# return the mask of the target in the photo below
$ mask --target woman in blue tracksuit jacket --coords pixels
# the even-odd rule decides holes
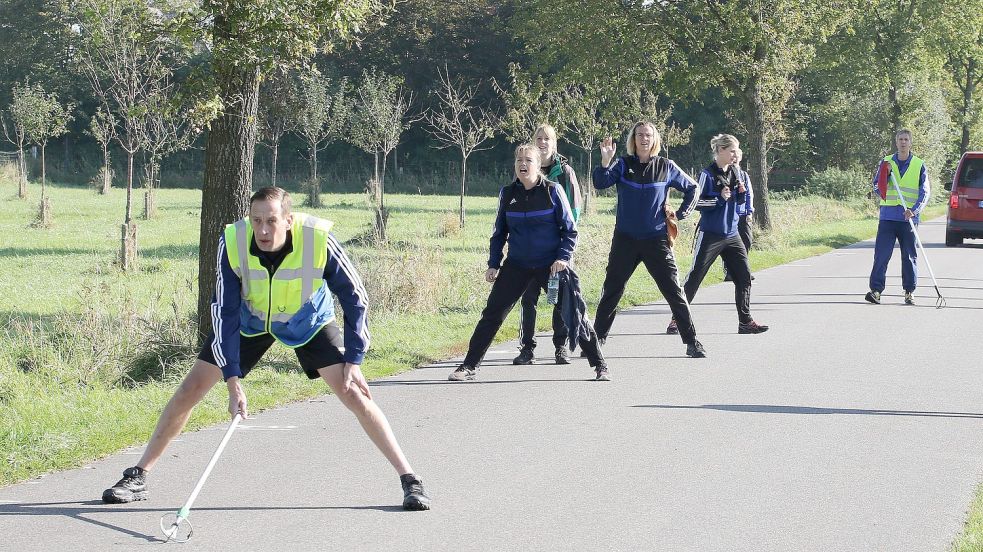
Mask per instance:
[[[642,121],[635,124],[630,131],[627,144],[628,155],[614,159],[616,147],[610,136],[601,142],[601,165],[592,172],[594,187],[600,190],[617,185],[618,199],[616,221],[602,293],[597,310],[594,328],[600,339],[606,338],[614,320],[619,302],[624,292],[626,284],[640,263],[644,263],[670,307],[674,317],[678,320],[682,340],[687,346],[686,355],[696,358],[706,357],[705,350],[698,340],[688,304],[679,283],[673,250],[668,240],[666,216],[666,200],[670,187],[683,192],[685,198],[675,216],[682,221],[693,210],[699,186],[671,160],[657,155],[661,148],[661,137],[652,122]]]
[[[768,327],[754,321],[750,313],[750,299],[751,277],[747,251],[738,231],[738,206],[745,203],[747,190],[735,164],[738,157],[739,142],[733,135],[720,134],[711,139],[711,148],[714,153],[714,162],[707,166],[700,175],[700,197],[695,207],[702,213],[694,243],[694,259],[684,284],[687,301],[691,303],[708,271],[718,256],[722,257],[726,269],[735,282],[735,300],[739,321],[738,332],[742,334],[755,334],[767,331]],[[677,320],[673,320],[667,329],[667,333],[675,333]]]
[[[490,254],[485,279],[493,284],[486,306],[470,340],[467,354],[463,362],[447,379],[454,381],[473,380],[487,350],[506,317],[532,282],[546,288],[550,276],[567,269],[576,246],[577,231],[566,196],[554,182],[548,180],[541,172],[540,152],[533,143],[525,143],[515,149],[515,181],[501,189],[494,231],[490,240]],[[595,380],[609,380],[607,367],[600,350],[596,334],[590,328],[586,339],[580,339],[580,344],[595,372]],[[508,254],[503,263],[504,249],[508,244]]]

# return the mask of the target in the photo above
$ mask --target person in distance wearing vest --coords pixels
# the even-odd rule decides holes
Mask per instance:
[[[881,304],[881,294],[885,288],[887,268],[893,253],[895,241],[899,243],[901,248],[902,284],[904,291],[904,304],[914,305],[913,294],[917,285],[917,253],[914,229],[908,222],[910,218],[916,227],[919,223],[919,214],[928,201],[930,193],[925,164],[922,159],[912,154],[912,132],[907,129],[900,129],[895,136],[897,152],[884,158],[881,163],[889,164],[891,174],[899,187],[907,209],[903,205],[889,176],[885,197],[880,200],[878,229],[875,242],[874,259],[869,281],[870,290],[865,296],[865,300],[874,304]],[[875,173],[872,193],[879,198],[878,177]]]
[[[610,136],[600,143],[601,165],[593,169],[593,184],[598,191],[616,185],[618,197],[615,229],[612,240],[601,297],[596,311],[595,330],[602,341],[607,337],[616,315],[618,305],[627,284],[639,264],[643,263],[665,298],[678,325],[682,341],[687,346],[686,355],[695,358],[705,358],[706,351],[698,340],[689,305],[679,284],[677,268],[667,229],[666,202],[670,187],[683,192],[684,198],[676,215],[678,220],[684,220],[693,210],[699,190],[699,185],[670,159],[658,156],[661,146],[661,136],[651,122],[639,121],[630,130],[626,147],[628,155],[615,158],[616,144]]]
[[[171,441],[182,431],[194,407],[219,380],[224,378],[229,392],[229,413],[248,417],[247,400],[239,381],[246,376],[276,340],[293,349],[308,379],[322,378],[343,404],[353,412],[366,433],[399,474],[404,493],[403,508],[409,510],[429,510],[430,500],[400,448],[385,415],[374,401],[360,367],[370,339],[367,324],[367,295],[361,279],[336,238],[330,232],[332,222],[292,211],[290,195],[282,188],[268,187],[256,191],[250,199],[249,217],[227,226],[219,241],[216,285],[211,311],[213,329],[192,368],[166,406],[138,464],[125,470],[122,479],[102,494],[104,503],[125,503],[148,498],[146,477]],[[335,320],[332,294],[336,295],[344,311],[344,337]]]
[[[533,143],[524,143],[515,148],[515,180],[501,189],[493,233],[490,239],[490,252],[485,280],[494,284],[469,343],[468,351],[462,363],[447,378],[451,381],[473,380],[489,347],[508,314],[531,284],[546,287],[551,276],[568,269],[576,244],[577,231],[567,199],[562,190],[542,174],[540,150]],[[588,324],[586,338],[578,334],[579,344],[587,354],[589,364],[594,368],[596,381],[609,381],[608,368],[601,353],[597,336]],[[507,243],[508,255],[503,254]]]
[[[574,222],[578,221],[582,203],[580,190],[576,174],[565,158],[557,152],[557,134],[555,128],[548,124],[540,124],[533,135],[533,142],[539,150],[541,158],[541,170],[547,180],[557,183],[561,192],[565,195],[570,206]],[[535,338],[537,309],[537,303],[540,297],[541,287],[536,281],[532,281],[521,298],[520,325],[520,353],[513,360],[513,364],[520,365],[532,364],[537,343]],[[567,330],[561,314],[562,306],[558,303],[554,306],[552,315],[553,341],[556,364],[570,364],[569,352],[565,344],[567,340]]]

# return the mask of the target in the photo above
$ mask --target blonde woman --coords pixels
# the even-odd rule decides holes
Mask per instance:
[[[669,159],[658,156],[661,146],[661,137],[652,122],[640,121],[630,131],[626,147],[628,155],[615,159],[616,145],[610,136],[601,142],[601,165],[593,170],[594,187],[600,190],[616,185],[618,196],[616,224],[594,328],[603,343],[614,321],[618,304],[624,292],[626,284],[640,263],[644,264],[666,300],[679,326],[682,340],[687,346],[686,355],[696,358],[705,358],[706,352],[698,340],[688,304],[678,281],[677,268],[667,231],[666,200],[670,187],[680,191],[685,195],[676,217],[684,220],[693,210],[698,192],[698,184]]]
[[[525,143],[515,149],[515,181],[501,189],[494,230],[490,242],[490,254],[485,279],[493,284],[486,306],[470,340],[464,362],[447,378],[452,381],[473,380],[487,350],[508,314],[529,286],[533,284],[544,289],[552,275],[567,271],[576,245],[577,231],[567,199],[558,186],[542,175],[540,151],[533,143]],[[583,328],[582,317],[578,317],[575,335],[595,372],[595,380],[609,380],[607,366],[599,349],[597,338],[590,326]],[[579,295],[576,279],[567,273],[568,291],[573,290]],[[509,256],[503,255],[507,243]]]
[[[735,302],[739,318],[738,334],[757,334],[768,330],[768,326],[757,324],[750,315],[750,299],[751,277],[747,251],[738,231],[738,206],[746,202],[747,188],[736,165],[739,158],[739,141],[731,134],[718,134],[710,140],[714,159],[700,174],[700,197],[696,205],[701,214],[695,239],[693,263],[684,284],[687,301],[691,303],[708,271],[718,256],[722,257],[726,269],[733,279],[735,286]],[[675,318],[667,329],[667,333],[676,333],[679,329]]]
[[[578,220],[581,209],[582,199],[576,173],[565,157],[557,153],[557,134],[555,128],[548,124],[540,124],[533,134],[533,141],[540,153],[541,170],[548,180],[556,183],[570,205],[574,223]],[[537,342],[535,338],[537,310],[541,287],[537,282],[531,282],[521,299],[520,324],[520,352],[513,360],[514,365],[528,365],[533,363]],[[553,307],[552,319],[554,354],[555,364],[570,364],[567,345],[568,335],[562,316],[562,305],[558,303]]]
[[[753,188],[751,185],[749,174],[739,166],[743,157],[743,151],[738,147],[737,154],[737,158],[733,166],[737,170],[740,178],[744,184],[746,190],[745,201],[737,205],[737,212],[739,217],[738,226],[738,232],[749,256],[753,241],[752,219],[754,210],[753,205]],[[733,281],[725,266],[724,273],[724,281]],[[756,279],[752,273],[751,280]]]

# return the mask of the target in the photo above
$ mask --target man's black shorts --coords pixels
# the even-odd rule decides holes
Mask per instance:
[[[306,344],[294,349],[301,366],[308,378],[315,379],[320,377],[317,370],[324,367],[345,362],[342,350],[344,343],[341,332],[336,323],[332,321],[326,325]],[[244,378],[259,361],[263,355],[273,344],[275,340],[269,333],[250,337],[240,335],[240,367]],[[215,333],[211,333],[206,340],[197,358],[206,362],[217,365],[211,347]]]

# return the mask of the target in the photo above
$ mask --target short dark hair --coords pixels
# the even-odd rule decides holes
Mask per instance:
[[[250,198],[250,205],[257,201],[280,201],[283,215],[289,215],[291,212],[292,203],[290,195],[285,189],[273,186],[261,188],[254,192]]]

